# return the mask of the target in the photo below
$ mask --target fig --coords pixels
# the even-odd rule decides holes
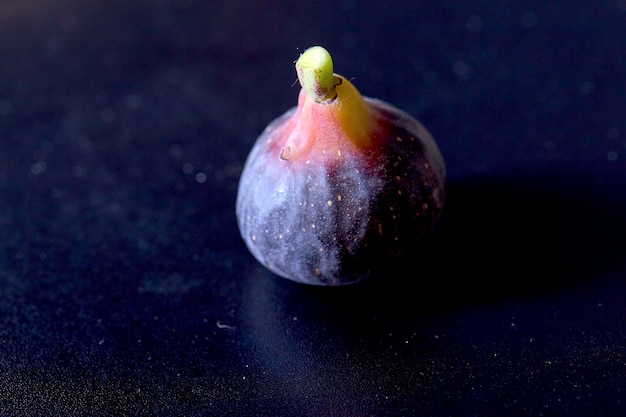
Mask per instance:
[[[252,255],[263,265],[278,276],[305,284],[330,286],[350,284],[383,275],[399,262],[415,254],[433,233],[443,210],[445,198],[445,164],[437,144],[424,126],[409,114],[384,101],[363,96],[349,80],[333,72],[332,60],[327,50],[315,45],[302,53],[295,65],[301,88],[296,106],[271,122],[257,139],[246,160],[239,180],[236,204],[236,216],[241,235]]]

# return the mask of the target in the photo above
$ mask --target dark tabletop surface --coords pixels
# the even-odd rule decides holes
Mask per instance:
[[[626,403],[626,2],[622,0],[582,1],[426,1],[360,2],[356,0],[313,2],[283,1],[105,0],[4,0],[0,5],[0,416],[602,416],[625,415]],[[239,174],[252,144],[266,125],[296,103],[298,88],[293,63],[305,47],[321,43],[333,54],[336,72],[350,78],[363,94],[389,101],[421,120],[437,140],[447,164],[447,206],[436,234],[416,259],[382,279],[339,288],[306,287],[272,275],[251,256],[239,235],[234,210]]]

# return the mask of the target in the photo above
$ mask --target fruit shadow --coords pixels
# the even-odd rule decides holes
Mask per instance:
[[[607,276],[624,265],[623,255],[626,251],[626,203],[618,197],[626,187],[621,175],[586,175],[553,169],[540,172],[510,172],[456,179],[448,182],[446,208],[438,228],[427,244],[405,262],[393,266],[389,274],[369,281],[342,287],[311,287],[287,282],[279,284],[277,290],[292,303],[348,320],[354,320],[359,316],[397,318],[428,316],[467,306],[530,297],[557,291],[598,277]],[[602,178],[619,178],[608,182]]]

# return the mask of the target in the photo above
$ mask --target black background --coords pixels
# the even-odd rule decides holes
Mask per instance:
[[[626,413],[626,3],[622,0],[582,1],[289,1],[99,0],[4,0],[0,6],[0,416],[217,416],[550,416],[608,416]],[[418,118],[436,138],[448,166],[448,203],[438,231],[419,258],[384,279],[341,288],[306,287],[274,276],[252,259],[238,233],[234,212],[237,183],[245,157],[265,125],[296,104],[298,89],[293,63],[305,47],[323,45],[334,55],[335,71],[351,79],[363,94],[389,101]]]

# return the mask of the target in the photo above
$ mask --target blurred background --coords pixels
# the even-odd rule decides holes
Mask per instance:
[[[626,363],[626,194],[626,2],[622,0],[582,1],[286,1],[106,0],[4,0],[0,6],[0,416],[83,415],[375,416],[420,415],[623,415]],[[401,265],[388,278],[343,288],[311,288],[280,279],[261,267],[247,251],[237,229],[234,208],[239,175],[248,152],[266,124],[296,104],[299,89],[293,63],[311,45],[322,45],[332,53],[336,72],[350,78],[363,95],[384,99],[418,118],[436,138],[448,166],[447,207],[437,233],[413,264]]]

